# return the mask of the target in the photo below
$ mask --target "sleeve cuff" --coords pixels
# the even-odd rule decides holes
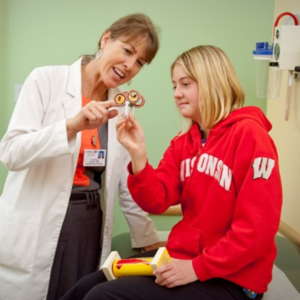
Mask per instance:
[[[58,129],[59,132],[57,142],[56,140],[56,144],[60,147],[59,152],[59,154],[63,154],[74,153],[76,145],[76,136],[69,141],[68,141],[67,137],[66,128],[66,120],[65,120],[58,122],[56,125]]]
[[[131,161],[128,165],[127,170],[128,168],[129,177],[135,181],[137,183],[144,183],[145,179],[145,176],[152,167],[151,166],[147,159],[147,162],[144,168],[137,174],[133,174],[132,169],[132,165]]]
[[[195,272],[200,281],[204,281],[209,279],[213,277],[207,272],[203,262],[203,255],[200,255],[193,259],[192,264]]]

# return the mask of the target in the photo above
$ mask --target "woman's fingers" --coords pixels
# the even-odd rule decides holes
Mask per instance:
[[[115,106],[115,102],[113,100],[109,100],[107,101],[102,102],[96,101],[92,101],[83,108],[82,109],[82,113],[84,118],[88,120],[91,125],[95,125],[95,127],[99,126],[105,123],[109,119],[114,117],[118,115],[118,111],[114,110],[107,110],[110,108]]]
[[[98,102],[100,101],[94,101],[96,102],[100,104],[102,105],[100,106],[102,106],[108,109],[108,108],[115,107],[117,106],[116,102],[113,100],[109,100],[105,101],[102,101]]]
[[[118,115],[118,111],[116,110],[112,110],[108,111],[108,119],[111,119],[117,116]]]
[[[93,129],[98,127],[107,122],[107,120],[115,117],[119,114],[117,110],[108,110],[111,108],[116,106],[115,100],[110,100],[101,102],[93,100],[81,109],[79,113],[74,117],[67,120],[66,125],[68,139],[72,138],[80,131],[88,129]]]
[[[99,111],[93,106],[87,106],[89,107],[84,107],[82,110],[82,114],[83,118],[87,120],[89,124],[94,125],[95,123],[96,127],[98,123],[103,120],[103,113],[102,113]]]

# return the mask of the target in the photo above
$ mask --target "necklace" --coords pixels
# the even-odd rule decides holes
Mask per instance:
[[[96,138],[93,134],[91,141],[94,147],[95,145],[96,147]]]

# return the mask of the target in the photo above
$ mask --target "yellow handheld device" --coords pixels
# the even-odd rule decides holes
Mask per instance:
[[[117,251],[111,252],[102,267],[102,269],[108,281],[121,277],[128,276],[153,276],[153,271],[158,267],[171,262],[171,258],[166,248],[162,247],[158,249],[156,255],[152,258],[137,258],[121,259]]]

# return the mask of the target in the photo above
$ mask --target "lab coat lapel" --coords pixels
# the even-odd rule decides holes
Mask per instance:
[[[70,66],[69,70],[67,86],[66,94],[63,98],[62,102],[64,109],[65,115],[65,119],[71,118],[75,116],[80,110],[82,106],[81,93],[81,59],[80,59]],[[76,136],[76,146],[73,158],[73,174],[76,168],[80,148],[81,140],[81,131]]]
[[[120,145],[117,140],[116,135],[116,131],[115,127],[118,116],[116,117],[108,120],[108,140],[107,157],[106,178],[106,184],[107,190],[110,190],[110,184],[113,171],[114,167],[118,165],[119,159],[119,153],[118,149],[117,149]],[[108,99],[113,99],[114,95],[119,91],[116,89],[110,89],[108,93]],[[119,113],[120,115],[120,110]]]
[[[77,61],[72,65],[70,67],[67,86],[67,92],[66,90],[67,95],[63,100],[63,104],[65,112],[65,115],[66,119],[73,117],[78,113],[82,106],[81,102],[81,59]]]

